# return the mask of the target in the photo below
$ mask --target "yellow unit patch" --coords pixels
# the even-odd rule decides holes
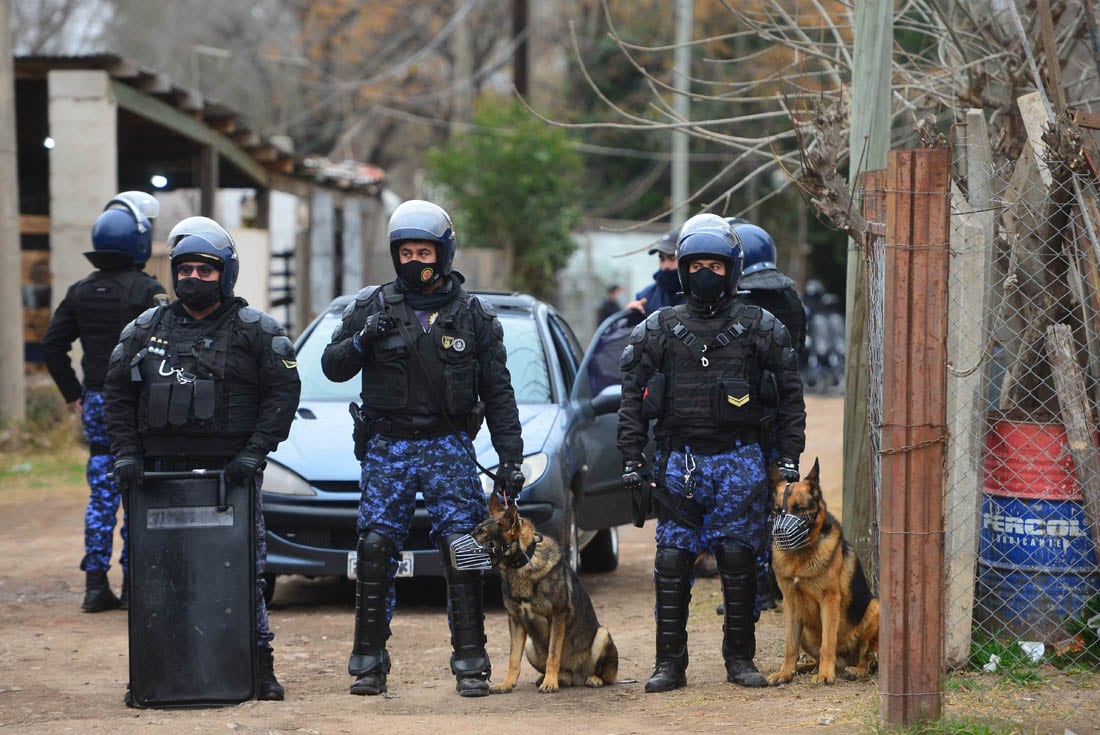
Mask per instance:
[[[736,397],[727,395],[727,401],[731,404],[736,407],[741,407],[748,403],[750,399],[750,394],[746,394],[741,397]]]

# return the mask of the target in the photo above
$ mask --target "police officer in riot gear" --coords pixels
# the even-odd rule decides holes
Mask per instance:
[[[48,370],[67,404],[82,415],[83,429],[89,448],[87,472],[90,494],[85,517],[85,553],[79,567],[85,572],[86,585],[82,611],[95,612],[129,607],[128,558],[125,500],[121,534],[123,542],[119,563],[123,573],[122,594],[116,598],[107,579],[112,553],[114,532],[121,494],[111,475],[113,461],[103,416],[103,385],[109,357],[124,326],[156,302],[168,300],[163,286],[142,269],[151,255],[152,221],[159,212],[158,200],[143,191],[121,192],[110,200],[92,228],[92,250],[83,253],[97,270],[68,288],[40,343]],[[69,353],[74,340],[81,343],[83,382],[77,377]]]
[[[743,273],[738,285],[738,298],[749,304],[757,306],[770,312],[787,328],[794,348],[800,359],[805,347],[806,335],[806,311],[792,279],[778,269],[776,247],[773,238],[765,229],[740,218],[727,218],[741,242],[744,259]],[[770,566],[770,543],[764,543],[758,554],[759,575],[755,610],[758,617],[760,610],[774,608],[780,593]],[[775,430],[769,416],[768,425],[761,428],[769,435],[763,436],[766,461],[772,463],[778,459],[778,450],[770,435]],[[770,504],[770,499],[765,499],[765,504]]]
[[[793,279],[778,269],[776,247],[772,236],[763,228],[742,219],[730,218],[731,223],[740,240],[744,257],[744,270],[738,285],[738,296],[745,301],[769,311],[784,324],[790,335],[794,349],[801,355],[805,347],[806,319],[805,307],[796,289]]]
[[[754,666],[755,632],[753,606],[756,584],[755,550],[765,529],[766,469],[760,443],[760,423],[766,404],[775,403],[779,468],[789,478],[798,479],[797,459],[805,446],[805,410],[796,357],[786,329],[770,312],[735,299],[742,263],[735,233],[725,219],[704,213],[685,222],[678,245],[678,266],[687,304],[659,310],[636,327],[622,356],[623,382],[617,442],[625,460],[623,482],[635,495],[650,490],[657,515],[655,572],[656,666],[644,689],[648,692],[664,692],[685,686],[688,657],[686,624],[695,556],[706,547],[715,553],[725,602],[723,652],[729,682],[751,687],[766,686],[766,679]],[[651,482],[643,452],[652,418],[657,448]],[[762,371],[774,372],[777,396],[762,396]]]
[[[253,538],[255,556],[254,587],[258,657],[256,696],[262,700],[283,700],[284,690],[274,675],[271,631],[264,599],[265,533],[260,505],[263,460],[287,435],[299,401],[300,385],[293,346],[278,321],[233,294],[240,268],[236,247],[229,233],[208,217],[190,217],[177,224],[169,234],[168,244],[176,301],[144,312],[124,329],[112,355],[106,381],[106,420],[116,458],[115,474],[125,491],[140,488],[145,470],[184,471],[199,468],[222,469],[227,483],[253,483],[255,503]]]
[[[356,429],[357,454],[363,466],[358,523],[356,623],[348,671],[355,679],[349,691],[357,696],[385,693],[390,663],[386,647],[395,601],[393,582],[420,490],[432,523],[432,535],[440,549],[447,586],[452,648],[451,667],[461,696],[486,696],[491,669],[485,646],[481,572],[455,569],[448,551],[451,543],[471,531],[487,514],[486,501],[478,479],[471,441],[483,412],[500,462],[498,473],[507,493],[517,495],[523,484],[520,424],[502,341],[502,327],[491,304],[462,290],[463,276],[451,268],[456,244],[453,224],[447,212],[430,201],[412,200],[397,206],[389,221],[389,241],[397,280],[363,289],[349,306],[322,357],[323,372],[333,381],[346,381],[361,373],[363,402]]]

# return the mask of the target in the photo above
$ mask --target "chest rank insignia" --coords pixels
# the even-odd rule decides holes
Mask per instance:
[[[736,407],[742,407],[749,402],[750,398],[750,394],[745,394],[744,396],[738,397],[727,395],[726,398],[727,402]]]
[[[150,354],[161,356],[165,356],[168,344],[167,340],[154,335],[150,338],[147,349]]]

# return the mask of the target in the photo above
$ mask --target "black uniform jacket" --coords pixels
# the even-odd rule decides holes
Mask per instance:
[[[301,388],[293,346],[276,320],[236,296],[201,321],[189,317],[178,301],[143,313],[123,330],[120,342],[112,354],[106,380],[104,415],[114,454],[125,455],[231,457],[246,447],[268,453],[287,437],[298,406]],[[167,374],[170,383],[174,365],[194,372],[199,379],[214,379],[212,418],[200,419],[198,390],[186,416],[165,427],[150,419],[150,387]],[[197,362],[178,366],[171,360],[185,347],[201,357]],[[178,324],[175,334],[165,331],[165,324]],[[173,345],[177,337],[187,344]]]
[[[403,291],[392,282],[381,287],[369,287],[361,291],[357,298],[345,311],[341,324],[335,331],[322,356],[323,373],[333,381],[344,382],[362,372],[364,407],[375,415],[391,419],[396,423],[408,421],[414,400],[418,404],[415,410],[429,413],[424,418],[429,422],[446,425],[438,401],[447,403],[446,386],[426,384],[426,366],[414,364],[421,351],[407,350],[407,338],[421,339],[419,323],[414,323],[408,304],[386,302],[383,294]],[[454,312],[454,329],[473,333],[473,346],[464,346],[475,366],[474,394],[484,403],[485,420],[490,431],[493,445],[501,461],[521,461],[523,454],[523,444],[516,402],[506,361],[507,357],[503,339],[503,329],[492,305],[479,297],[469,295],[460,287],[461,276],[454,272],[440,289],[453,291],[453,301],[438,306],[439,313]],[[391,409],[372,409],[369,405],[369,384],[381,370],[380,361],[394,359],[406,362],[403,370],[407,383],[395,389],[409,398],[404,407]],[[380,343],[357,345],[356,336],[369,316],[381,312],[390,314],[404,325],[404,330],[396,330]],[[440,348],[452,354],[459,345],[457,340],[447,340],[447,326],[437,322],[429,326],[426,336],[435,342],[434,332],[440,332]],[[457,424],[458,416],[450,416],[452,422]]]
[[[107,270],[98,270],[70,286],[52,317],[40,344],[46,365],[65,401],[70,403],[80,398],[84,389],[102,390],[110,355],[124,326],[159,301],[167,302],[166,290],[155,278],[135,267]],[[82,386],[73,367],[69,354],[72,345],[79,338],[83,352],[81,366],[84,378]]]

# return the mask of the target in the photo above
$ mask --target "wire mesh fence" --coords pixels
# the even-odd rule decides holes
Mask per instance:
[[[1100,460],[1097,429],[1100,380],[1100,202],[1093,177],[1049,158],[1041,145],[1024,151],[1016,161],[992,161],[979,119],[959,127],[953,144],[946,295],[946,332],[928,338],[943,341],[947,357],[943,467],[943,624],[941,693],[948,715],[990,714],[1019,722],[1058,721],[1056,714],[1094,726],[1100,707]],[[889,380],[890,306],[897,286],[884,262],[888,248],[907,246],[886,237],[882,187],[865,183],[865,274],[867,283],[871,446],[873,537],[881,525],[883,435],[892,418],[883,415],[883,375]],[[1012,689],[995,694],[1004,682],[1027,687],[1028,696]],[[967,692],[984,691],[981,704]],[[913,569],[913,576],[933,572]],[[877,556],[870,565],[879,573]]]

